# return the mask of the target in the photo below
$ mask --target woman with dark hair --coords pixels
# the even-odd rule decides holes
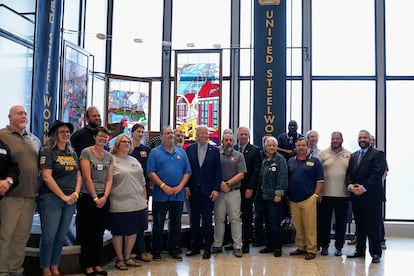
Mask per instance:
[[[44,184],[39,190],[38,203],[38,208],[40,216],[42,233],[40,241],[40,251],[39,258],[43,276],[56,276],[61,275],[59,271],[59,264],[62,250],[69,227],[72,221],[77,199],[78,199],[81,185],[81,175],[79,169],[79,162],[76,154],[70,145],[70,136],[73,131],[73,125],[69,123],[65,123],[57,120],[52,125],[48,133],[48,138],[46,142],[46,146],[42,149],[40,156],[40,167]]]
[[[129,155],[131,148],[131,139],[125,135],[119,135],[116,139],[112,149],[114,164],[113,184],[111,194],[110,218],[112,235],[112,241],[117,257],[115,267],[121,270],[126,270],[128,265],[135,267],[140,265],[131,256],[131,252],[135,244],[137,233],[142,234],[147,223],[147,219],[146,212],[147,206],[144,173],[141,164],[133,157]]]
[[[97,127],[95,130],[95,144],[82,150],[80,157],[80,166],[84,183],[78,203],[77,224],[78,237],[81,247],[81,265],[84,267],[86,275],[107,275],[108,273],[102,269],[103,237],[108,217],[110,203],[108,197],[110,193],[112,185],[113,167],[113,159],[111,154],[104,149],[109,137],[110,131],[104,127]]]
[[[148,156],[151,150],[151,148],[141,143],[144,135],[145,128],[144,125],[138,123],[133,126],[131,131],[132,141],[130,155],[136,158],[142,166],[143,172],[145,179],[146,199],[148,200],[151,191],[149,179],[146,173],[147,161]],[[136,247],[137,259],[145,262],[149,262],[152,258],[150,254],[146,252],[145,240],[144,235],[144,231],[148,228],[147,224],[141,231],[137,233]],[[146,213],[148,216],[148,208]]]

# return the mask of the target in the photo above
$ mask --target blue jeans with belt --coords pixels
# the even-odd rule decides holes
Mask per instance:
[[[40,195],[38,199],[38,208],[40,216],[42,233],[40,241],[40,253],[39,255],[41,268],[46,268],[59,265],[62,250],[68,230],[74,214],[76,204],[68,205],[59,198],[53,193],[46,193]]]

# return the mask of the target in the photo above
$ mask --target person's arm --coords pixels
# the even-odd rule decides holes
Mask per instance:
[[[105,184],[105,188],[104,195],[96,201],[96,204],[98,208],[102,208],[105,204],[107,202],[109,195],[111,191],[113,179],[113,164],[110,164],[108,168],[108,171]]]
[[[76,202],[76,198],[74,197],[65,195],[55,180],[52,175],[53,171],[52,169],[42,169],[42,175],[44,183],[45,183],[52,192],[68,205],[71,205]]]

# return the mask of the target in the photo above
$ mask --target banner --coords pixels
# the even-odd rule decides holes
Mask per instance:
[[[253,108],[254,112],[253,123],[254,131],[253,136],[255,144],[261,145],[262,137],[267,134],[277,137],[278,134],[286,131],[286,36],[286,4],[285,0],[257,0],[255,4],[254,19],[254,46],[255,50],[254,59],[254,87]]]
[[[32,110],[32,131],[44,144],[46,140],[49,127],[56,119],[56,112],[58,92],[59,76],[59,55],[61,39],[60,38],[60,28],[62,12],[62,4],[61,0],[43,0],[37,2],[34,62],[33,85]]]

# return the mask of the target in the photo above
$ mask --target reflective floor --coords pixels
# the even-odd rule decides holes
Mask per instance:
[[[387,249],[383,251],[381,263],[377,264],[371,264],[371,258],[368,253],[366,258],[349,259],[344,255],[341,257],[334,256],[334,247],[332,241],[328,256],[322,256],[318,254],[315,260],[308,261],[304,260],[303,256],[289,256],[289,252],[297,248],[293,246],[283,246],[282,257],[278,258],[273,257],[273,254],[259,254],[260,248],[250,247],[250,254],[244,254],[242,258],[237,258],[233,256],[232,251],[226,251],[223,253],[213,254],[210,260],[205,260],[201,259],[201,255],[192,257],[185,257],[185,253],[182,261],[177,261],[172,259],[166,254],[162,254],[162,261],[152,261],[148,263],[141,263],[141,267],[135,268],[130,268],[126,271],[121,271],[116,269],[113,261],[104,267],[111,276],[122,275],[197,275],[289,275],[393,275],[414,275],[414,233],[412,238],[399,238],[387,237]],[[344,245],[343,254],[349,254],[354,251],[354,246],[350,245]]]

